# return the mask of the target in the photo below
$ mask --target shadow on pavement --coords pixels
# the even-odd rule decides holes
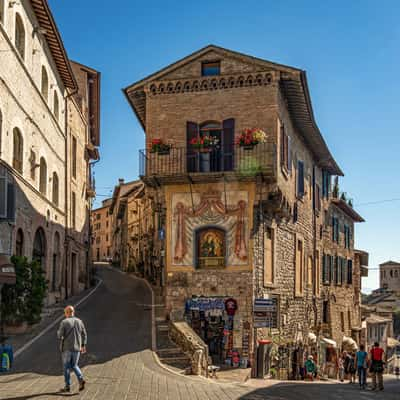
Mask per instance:
[[[140,352],[151,347],[151,294],[147,286],[142,282],[129,277],[109,268],[103,269],[99,268],[99,276],[104,282],[91,297],[77,309],[76,315],[84,321],[88,334],[87,354],[82,355],[79,363],[80,367],[96,364],[102,364],[125,355]],[[58,347],[58,341],[56,335],[57,328],[55,327],[14,360],[12,374],[21,373],[27,373],[53,375],[60,375],[62,371],[61,356]]]
[[[42,393],[30,395],[14,397],[3,398],[2,400],[27,400],[45,396],[70,397],[79,395],[79,393],[72,393],[64,394],[57,392],[49,392],[45,393]]]
[[[268,400],[320,400],[320,399],[327,400],[333,399],[350,400],[364,399],[369,398],[391,400],[399,400],[400,386],[400,382],[393,379],[388,379],[385,383],[385,391],[360,390],[359,384],[337,383],[326,383],[310,382],[290,383],[286,382],[263,388],[256,389],[240,397],[240,400],[259,400],[263,399]]]

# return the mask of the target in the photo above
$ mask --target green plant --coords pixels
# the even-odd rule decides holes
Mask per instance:
[[[4,285],[2,292],[2,300],[1,309],[3,321],[10,324],[17,324],[27,321],[30,325],[40,321],[41,312],[44,304],[44,299],[46,294],[47,286],[43,269],[38,261],[34,261],[28,262],[27,257],[19,257],[13,256],[11,260],[15,267],[16,275],[16,285]]]

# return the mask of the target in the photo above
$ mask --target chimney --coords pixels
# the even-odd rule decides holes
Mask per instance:
[[[123,178],[119,178],[118,182],[119,180],[119,185],[125,184],[124,183],[124,179]]]

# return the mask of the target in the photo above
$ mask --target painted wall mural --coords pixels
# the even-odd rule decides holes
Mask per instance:
[[[172,265],[183,266],[200,266],[197,262],[206,257],[213,258],[215,266],[221,267],[221,261],[216,263],[217,258],[223,258],[223,265],[248,265],[248,191],[231,191],[223,192],[211,190],[203,193],[173,193],[172,198],[172,222],[171,226],[172,240],[171,248],[172,260]],[[201,258],[196,261],[196,255]]]

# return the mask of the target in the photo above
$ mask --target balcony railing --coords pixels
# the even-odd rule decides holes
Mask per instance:
[[[160,182],[180,182],[189,178],[194,181],[203,181],[212,180],[213,177],[219,177],[223,174],[239,180],[245,180],[254,179],[254,177],[261,174],[268,178],[274,178],[276,167],[276,146],[274,142],[258,143],[251,148],[246,148],[238,145],[222,146],[205,151],[199,151],[193,148],[179,147],[172,147],[167,154],[152,153],[145,150],[140,150],[139,154],[140,166],[139,171],[141,178],[145,180],[156,179]]]

